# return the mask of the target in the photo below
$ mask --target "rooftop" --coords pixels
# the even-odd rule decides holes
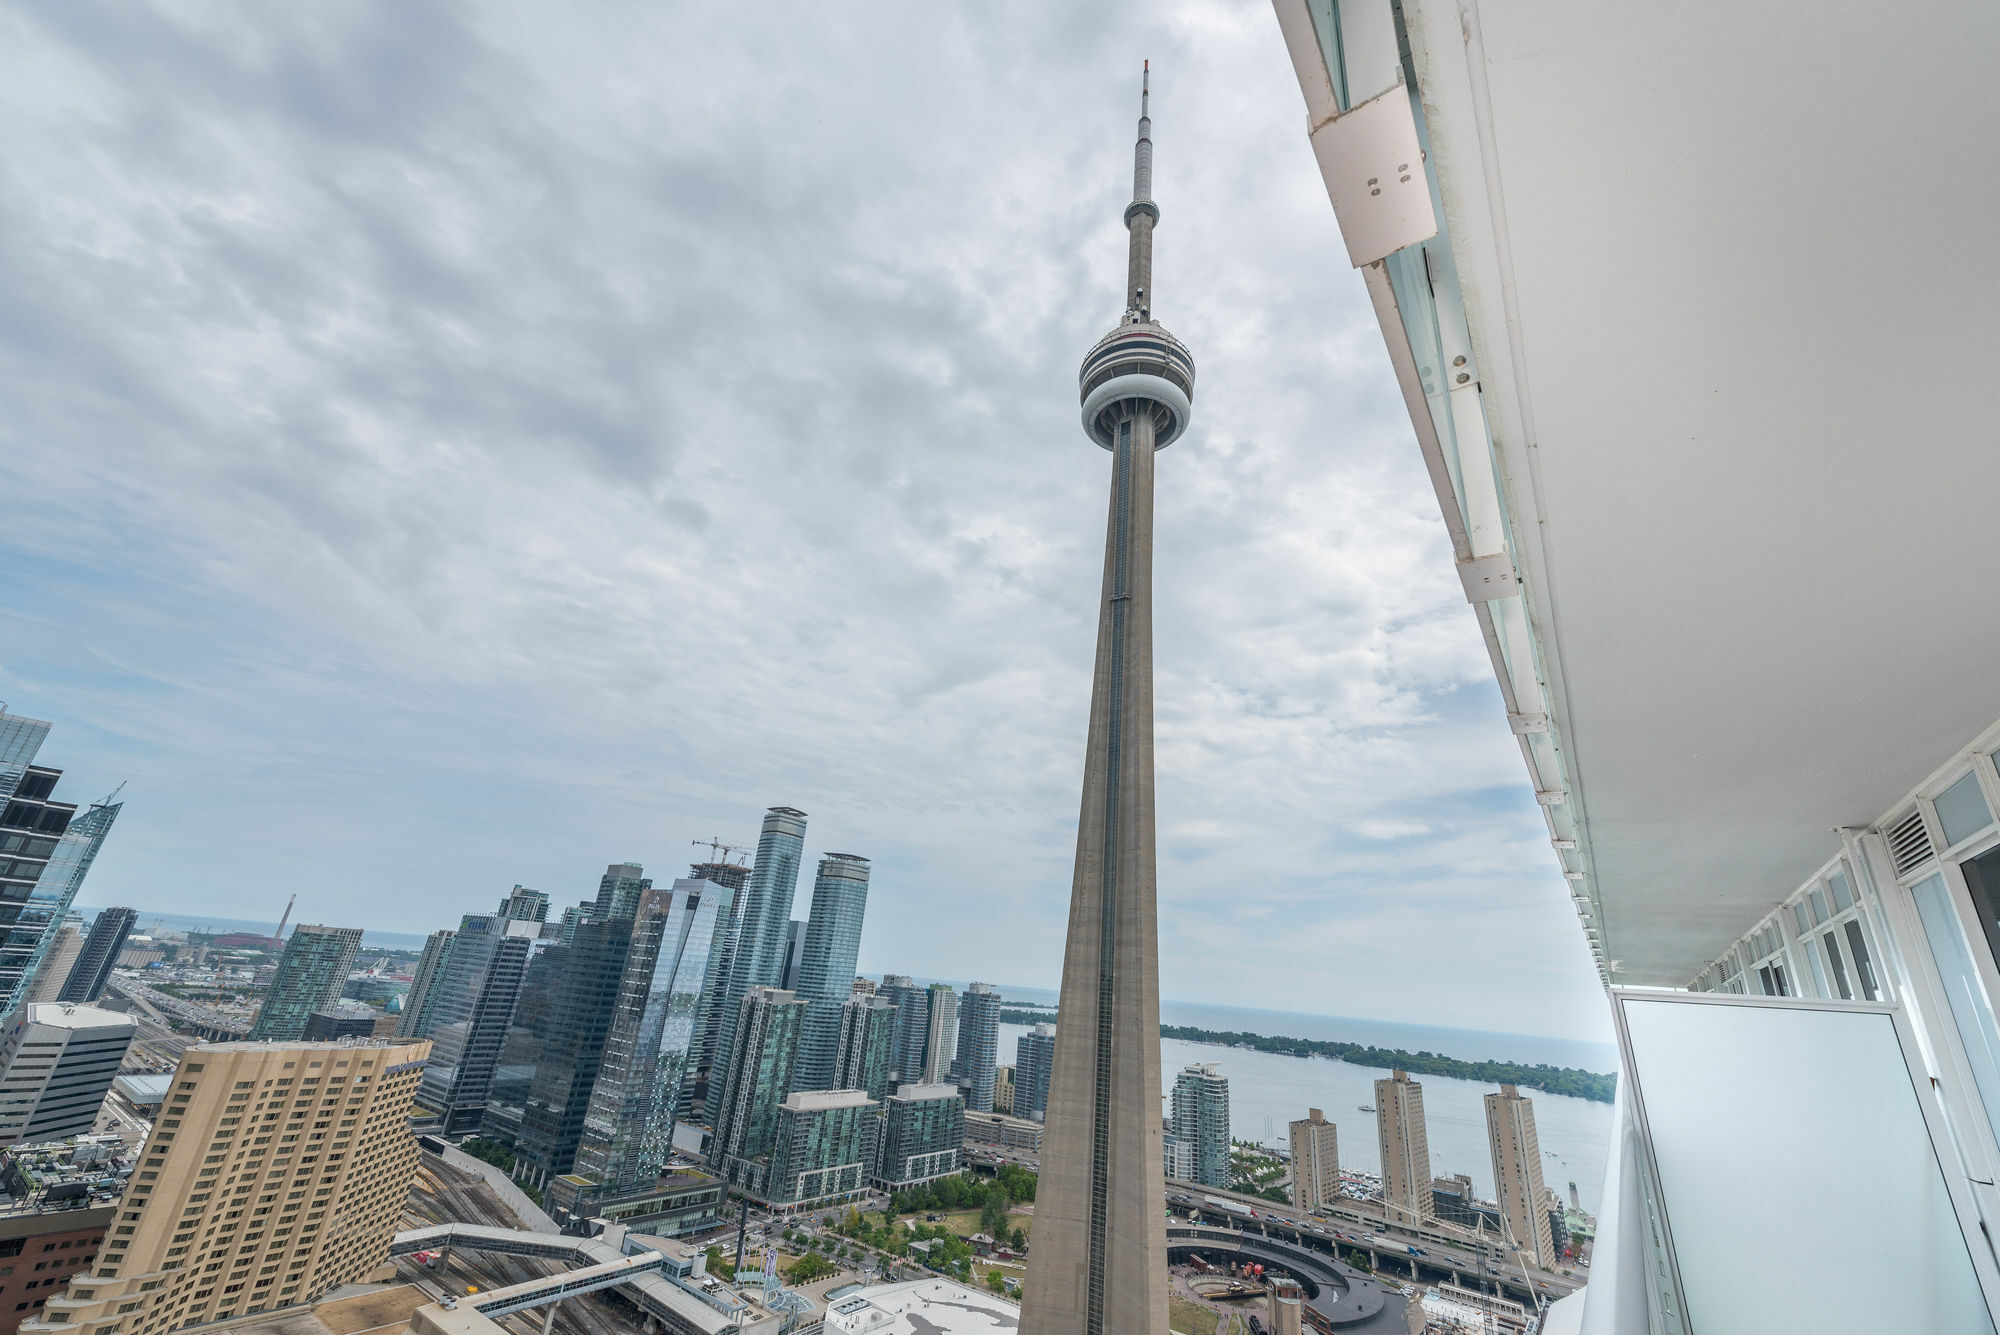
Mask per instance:
[[[796,1111],[808,1111],[869,1105],[874,1102],[864,1090],[824,1090],[820,1091],[795,1091],[786,1098],[781,1106]],[[955,1087],[951,1087],[951,1092],[956,1093]]]
[[[904,1084],[898,1087],[893,1097],[904,1100],[917,1101],[955,1097],[960,1094],[957,1084],[939,1082],[926,1084]]]
[[[829,1335],[986,1335],[990,1332],[1012,1332],[1019,1326],[1020,1306],[987,1292],[978,1291],[949,1280],[928,1278],[914,1281],[863,1289],[831,1302],[824,1320]]]
[[[136,1023],[130,1015],[89,1005],[64,1003],[36,1003],[25,1007],[27,1021],[48,1027],[68,1029],[96,1028],[117,1026],[136,1027]]]

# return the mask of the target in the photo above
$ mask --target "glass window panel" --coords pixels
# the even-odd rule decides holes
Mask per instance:
[[[1776,985],[1777,996],[1788,996],[1792,993],[1787,982],[1784,966],[1780,964],[1773,964],[1772,970]]]
[[[1809,893],[1809,899],[1812,909],[1813,919],[1816,924],[1824,924],[1830,916],[1823,890],[1816,888]]]
[[[1822,939],[1840,999],[1851,1000],[1853,996],[1845,967],[1834,933],[1830,931],[1823,935]]]
[[[1835,907],[1835,912],[1843,912],[1852,907],[1854,902],[1849,883],[1844,871],[1836,871],[1829,879],[1828,883]]]
[[[1992,823],[1992,817],[1974,774],[1969,773],[1937,796],[1934,806],[1948,845],[1955,845]]]
[[[1996,1027],[1993,1009],[1942,875],[1934,874],[1910,888],[1937,968],[1944,985],[1953,1019],[1995,1134],[2000,1137],[2000,1027]]]
[[[1767,996],[1775,996],[1779,994],[1769,966],[1760,967],[1759,976],[1762,987],[1763,994]]]
[[[1879,1000],[1878,990],[1872,967],[1872,962],[1866,946],[1862,927],[1858,919],[1849,919],[1845,925],[1844,929],[1858,982],[1865,998],[1870,1001]]]
[[[1814,995],[1822,999],[1831,999],[1832,995],[1829,989],[1817,947],[1810,939],[1803,939],[1802,945],[1814,983]]]
[[[1802,898],[1791,906],[1797,931],[1802,938],[1809,934],[1812,924],[1805,902]]]

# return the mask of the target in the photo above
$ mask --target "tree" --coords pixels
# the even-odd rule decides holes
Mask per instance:
[[[998,1269],[992,1269],[987,1272],[986,1281],[989,1288],[996,1294],[1005,1293],[1005,1278]]]
[[[834,1273],[837,1268],[829,1261],[815,1253],[809,1253],[782,1270],[781,1275],[787,1283],[795,1286],[805,1284]]]

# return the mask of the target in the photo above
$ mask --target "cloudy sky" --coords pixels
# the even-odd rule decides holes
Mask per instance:
[[[1163,993],[1170,998],[1601,1038],[1604,1012],[1358,278],[1346,267],[1273,15],[1259,2],[724,5],[397,4],[16,5],[0,13],[0,700],[58,725],[43,758],[69,771],[59,795],[85,801],[127,780],[126,807],[83,901],[267,920],[297,891],[304,920],[425,932],[524,883],[573,903],[621,858],[673,875],[707,835],[750,844],[766,805],[810,812],[809,854],[852,850],[876,860],[862,968],[1048,986],[1060,968],[1109,466],[1076,421],[1075,366],[1119,312],[1139,60],[1154,63],[1159,315],[1201,365],[1195,428],[1160,460],[1157,679]]]

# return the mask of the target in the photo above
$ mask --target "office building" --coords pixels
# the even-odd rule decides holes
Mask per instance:
[[[972,982],[959,1000],[958,1029],[953,1070],[958,1084],[966,1091],[965,1102],[967,1111],[992,1111],[994,1107],[994,1089],[997,1067],[999,1017],[1002,1001],[999,990],[986,983]]]
[[[771,1147],[753,1165],[735,1161],[730,1181],[754,1200],[770,1209],[787,1211],[833,1202],[864,1191],[877,1151],[876,1138],[880,1131],[879,1105],[858,1090],[793,1091],[776,1107]]]
[[[41,1143],[91,1131],[137,1029],[130,1016],[89,1006],[40,1002],[16,1010],[0,1040],[0,1145]]]
[[[1111,452],[1110,503],[1080,820],[1060,997],[1062,1026],[1048,1092],[1047,1129],[1022,1318],[1022,1335],[1085,1331],[1094,1335],[1155,1334],[1167,1328],[1159,1028],[1153,753],[1152,593],[1153,494],[1156,453],[1180,437],[1190,418],[1195,369],[1186,349],[1153,319],[1152,248],[1159,208],[1151,199],[1152,147],[1144,77],[1131,202],[1123,212],[1129,236],[1124,312],[1116,328],[1090,349],[1080,373],[1083,426],[1090,439]]]
[[[629,919],[635,917],[640,894],[653,884],[644,875],[643,866],[635,863],[610,864],[602,877],[590,917],[597,920],[621,918]]]
[[[871,1178],[881,1190],[895,1191],[958,1172],[966,1136],[966,1108],[955,1084],[905,1084],[885,1101],[881,1129],[881,1143]]]
[[[1435,1217],[1431,1191],[1432,1179],[1421,1083],[1411,1080],[1407,1072],[1395,1070],[1391,1077],[1374,1081],[1379,1153],[1385,1208],[1390,1221],[1413,1224]]]
[[[1206,1185],[1225,1188],[1232,1186],[1229,1084],[1215,1063],[1190,1064],[1177,1075],[1172,1094],[1171,1136],[1191,1147],[1193,1173],[1189,1180]]]
[[[496,912],[497,916],[511,919],[546,922],[550,899],[547,894],[516,884],[510,893],[502,899]]]
[[[430,934],[420,955],[411,986],[405,998],[397,1032],[400,1038],[429,1037],[428,1012],[435,988],[444,975],[456,933],[449,929],[441,929]]]
[[[732,1035],[733,1045],[719,1099],[721,1115],[716,1119],[708,1163],[736,1186],[745,1186],[751,1179],[739,1177],[739,1166],[759,1159],[770,1151],[775,1136],[777,1107],[791,1089],[792,1068],[805,1006],[791,994],[776,988],[752,988],[739,1003],[739,1016]]]
[[[1552,1270],[1558,1259],[1551,1232],[1549,1211],[1532,1100],[1521,1097],[1515,1085],[1503,1084],[1499,1092],[1484,1095],[1484,1107],[1497,1199],[1511,1244],[1526,1254],[1532,1264]]]
[[[998,1150],[1009,1155],[1035,1157],[1040,1155],[1043,1139],[1043,1127],[1041,1123],[997,1113],[979,1113],[967,1112],[964,1117],[966,1142]]]
[[[1321,1210],[1341,1197],[1340,1184],[1337,1125],[1325,1119],[1322,1109],[1310,1108],[1307,1118],[1289,1122],[1293,1205],[1306,1212]]]
[[[877,990],[877,986],[874,981],[864,977],[856,976],[852,986],[852,995],[859,996],[874,996]]]
[[[729,1081],[728,1060],[738,1049],[733,1028],[742,1013],[741,1000],[754,987],[774,987],[782,971],[783,949],[794,899],[807,821],[806,814],[787,806],[768,809],[736,926],[727,979],[718,993],[718,1028],[712,1048],[714,1064],[708,1080],[707,1120],[719,1129],[724,1093]]]
[[[797,990],[800,962],[804,946],[808,924],[795,918],[787,926],[783,958],[778,985],[783,990]]]
[[[909,1083],[940,1083],[950,1080],[953,1060],[956,1056],[958,995],[948,984],[936,983],[927,988],[926,1034],[921,1064],[922,1081]]]
[[[136,921],[136,912],[128,907],[113,907],[102,910],[92,924],[80,955],[63,984],[56,999],[62,1002],[91,1004],[101,997],[114,965],[119,958]]]
[[[718,1177],[681,1169],[649,1180],[643,1186],[620,1193],[591,1177],[575,1173],[551,1179],[543,1190],[543,1207],[560,1228],[591,1219],[602,1219],[629,1227],[633,1232],[660,1237],[678,1237],[710,1231],[720,1224],[727,1185]]]
[[[724,999],[733,970],[749,876],[748,867],[725,862],[696,863],[690,870],[690,879],[702,880],[732,892],[725,914],[718,918],[708,966],[716,982],[705,986],[690,1065],[692,1076],[684,1079],[679,1118],[706,1119],[718,1044],[725,1026]]]
[[[538,938],[540,949],[531,948],[517,989],[515,1003],[493,1066],[479,1128],[481,1136],[518,1150],[529,1097],[548,1038],[558,1022],[557,1003],[563,968],[576,942],[567,946]]]
[[[380,1013],[368,1008],[339,1007],[313,1011],[307,1018],[302,1037],[306,1042],[336,1042],[344,1038],[366,1038],[374,1036]]]
[[[916,1083],[924,1070],[924,1053],[929,1034],[930,992],[906,975],[886,974],[876,995],[886,998],[896,1009],[892,1062],[892,1080]]]
[[[862,1090],[878,1102],[885,1098],[889,1089],[897,1009],[888,999],[877,995],[859,994],[851,997],[841,1008],[834,1069],[830,1084],[832,1088]]]
[[[844,1006],[851,996],[869,888],[870,860],[853,854],[831,853],[820,860],[796,975],[798,980],[797,996],[806,1004],[800,1048],[794,1074],[795,1089],[835,1088],[834,1070]]]
[[[0,902],[7,905],[7,920],[0,924],[0,1017],[12,1011],[30,986],[123,804],[116,802],[93,803],[80,815],[75,804],[56,801],[52,795],[62,771],[33,763],[52,724],[0,711]]]
[[[678,879],[669,890],[649,889],[641,897],[628,958],[613,1006],[601,1064],[587,1107],[576,1162],[577,1174],[598,1182],[610,1193],[647,1189],[670,1159],[676,1114],[686,1104],[698,1027],[707,997],[717,984],[720,962],[716,953],[738,892],[731,887],[694,877]]]
[[[123,1330],[142,1335],[310,1302],[332,1289],[360,1280],[384,1263],[413,1179],[419,1150],[406,1124],[427,1045],[360,1041],[336,1045],[289,1042],[233,1042],[195,1045],[182,1054],[169,1102],[148,1141],[113,1234],[90,1277],[74,1280],[64,1298],[22,1329],[44,1335],[60,1329]],[[275,1138],[278,1151],[256,1142]]]
[[[21,1004],[56,1001],[84,947],[85,931],[79,919],[72,915],[57,930],[28,988],[23,994]]]
[[[1056,1026],[1040,1022],[1018,1039],[1014,1083],[1014,1115],[1039,1122],[1045,1119],[1056,1032]]]
[[[652,950],[641,944],[653,925],[656,912],[645,919],[617,918],[580,924],[570,945],[553,947],[544,953],[557,961],[551,999],[515,1145],[519,1175],[538,1187],[573,1170],[606,1052],[608,1036],[617,1018],[625,978],[636,948],[642,970]],[[649,901],[672,898],[647,888],[634,908],[645,914]]]
[[[996,1068],[992,1111],[1012,1116],[1014,1110],[1014,1081],[1015,1067],[1011,1065],[1004,1065]]]
[[[301,924],[293,929],[256,1020],[247,1036],[252,1040],[294,1041],[303,1037],[307,1018],[316,1010],[329,1008],[338,1000],[359,948],[362,929]]]
[[[531,960],[552,942],[541,937],[542,924],[480,914],[464,916],[426,1011],[432,1046],[417,1096],[418,1105],[438,1116],[447,1136],[480,1129]]]

